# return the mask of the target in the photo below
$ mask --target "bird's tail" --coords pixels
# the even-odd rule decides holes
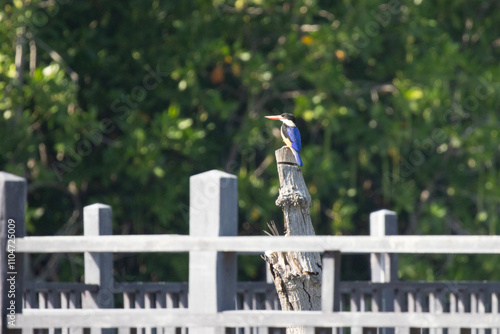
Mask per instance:
[[[291,148],[290,148],[296,159],[297,163],[299,166],[303,166],[303,163],[301,159],[300,155],[295,149]]]

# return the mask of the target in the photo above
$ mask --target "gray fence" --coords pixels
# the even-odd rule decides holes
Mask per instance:
[[[85,333],[87,328],[92,333],[187,333],[224,333],[226,328],[236,328],[239,333],[273,333],[286,326],[306,326],[308,333],[351,332],[410,333],[412,328],[429,329],[430,334],[469,332],[481,334],[499,334],[500,322],[499,304],[500,282],[402,282],[397,279],[397,253],[500,254],[500,236],[397,236],[397,218],[394,212],[383,210],[370,214],[370,236],[237,237],[237,182],[235,176],[218,171],[211,171],[190,177],[190,235],[111,235],[112,209],[108,205],[96,204],[84,207],[84,236],[29,237],[24,235],[24,213],[26,201],[26,183],[24,179],[0,171],[0,241],[6,252],[0,253],[0,295],[2,307],[2,332],[20,328],[25,333],[41,332],[56,333]],[[298,312],[280,312],[274,285],[266,282],[236,282],[237,253],[260,254],[267,250],[324,252],[323,264],[322,311]],[[189,283],[114,283],[112,274],[113,264],[112,253],[168,252],[189,252]],[[85,283],[39,283],[24,280],[22,258],[24,253],[85,253]],[[371,282],[340,282],[339,264],[341,253],[356,253],[371,254]],[[118,309],[118,300],[123,306]]]

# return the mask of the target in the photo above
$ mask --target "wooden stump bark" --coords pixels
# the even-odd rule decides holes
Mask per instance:
[[[289,252],[267,251],[264,258],[269,265],[271,273],[279,298],[282,309],[288,311],[321,310],[321,281],[322,273],[320,253],[304,252]],[[280,183],[280,192],[275,204],[283,209],[284,218],[285,236],[298,236],[315,235],[310,216],[311,197],[306,186],[301,170],[289,148],[283,147],[275,152]],[[305,327],[287,327],[287,334],[294,334],[305,333]]]

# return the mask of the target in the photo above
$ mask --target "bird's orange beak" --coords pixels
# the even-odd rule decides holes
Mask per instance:
[[[282,119],[281,115],[276,115],[272,116],[266,116],[264,117],[270,119],[275,120],[280,120]]]

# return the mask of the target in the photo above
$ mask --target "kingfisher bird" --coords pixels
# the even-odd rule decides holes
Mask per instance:
[[[281,135],[283,140],[287,147],[289,147],[294,155],[299,166],[303,166],[303,164],[299,153],[301,148],[301,140],[300,133],[295,123],[295,118],[292,114],[288,113],[284,113],[280,115],[268,116],[264,116],[269,119],[278,120],[282,121],[281,131]]]

